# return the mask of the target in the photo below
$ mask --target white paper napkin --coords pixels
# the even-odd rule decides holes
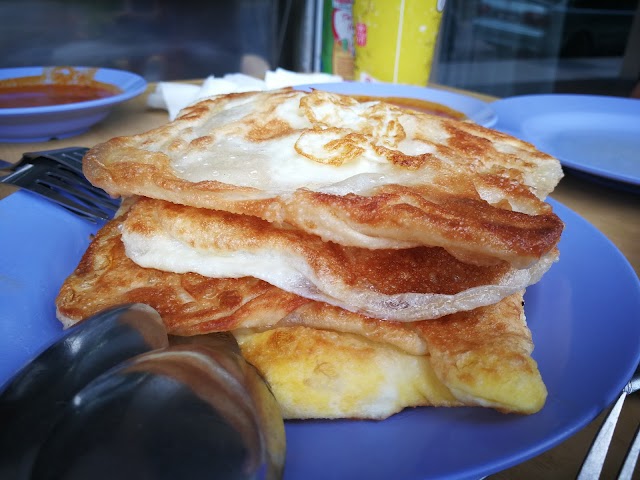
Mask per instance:
[[[221,94],[251,91],[260,91],[313,83],[324,83],[339,82],[343,80],[341,76],[322,73],[314,73],[308,74],[289,71],[278,67],[275,71],[267,71],[264,80],[259,79],[240,73],[227,74],[222,77],[208,76],[201,86],[175,82],[159,82],[155,91],[150,93],[147,99],[148,106],[159,109],[167,109],[170,121],[175,119],[181,109],[204,98]]]

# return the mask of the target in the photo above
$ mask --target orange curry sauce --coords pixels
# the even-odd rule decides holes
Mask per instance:
[[[358,95],[352,95],[352,97],[361,102],[372,101],[384,101],[402,108],[406,108],[424,113],[433,114],[447,118],[459,120],[463,120],[467,118],[465,114],[441,104],[420,99],[400,97],[381,97]]]
[[[81,70],[52,68],[44,71],[42,75],[36,76],[15,78],[0,80],[0,108],[18,108],[48,106],[73,103],[99,99],[115,95],[122,92],[118,87],[93,80],[95,69]]]

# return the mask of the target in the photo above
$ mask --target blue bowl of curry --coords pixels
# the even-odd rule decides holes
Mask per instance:
[[[147,84],[143,78],[133,73],[114,69],[90,67],[68,67],[29,67],[0,69],[0,142],[40,142],[71,137],[83,133],[106,117],[114,106],[138,96],[146,90]]]

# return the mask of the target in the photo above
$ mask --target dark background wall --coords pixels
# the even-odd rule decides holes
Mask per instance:
[[[206,3],[199,0],[0,0],[0,67],[52,65],[74,65],[97,66],[127,69],[143,75],[149,80],[167,80],[193,78],[239,71],[247,57],[259,57],[270,67],[277,65],[278,50],[277,37],[279,10],[278,0],[212,0]]]

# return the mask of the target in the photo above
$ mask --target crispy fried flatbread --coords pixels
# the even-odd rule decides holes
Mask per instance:
[[[308,300],[276,288],[256,278],[211,278],[192,273],[178,275],[158,270],[141,268],[127,257],[120,236],[121,221],[126,214],[108,223],[99,231],[89,246],[75,270],[63,283],[56,299],[57,317],[66,328],[106,308],[125,303],[145,303],[160,311],[169,334],[184,335],[231,330],[240,325],[250,327],[274,324]]]
[[[500,259],[525,268],[553,250],[562,232],[562,223],[543,200],[563,176],[558,160],[515,138],[480,126],[398,108],[383,102],[359,102],[350,97],[318,91],[310,93],[286,89],[271,92],[251,92],[211,97],[184,109],[175,121],[147,133],[113,139],[91,149],[84,158],[84,172],[91,182],[115,196],[140,195],[192,206],[257,216],[280,225],[286,224],[340,244],[375,249],[439,246],[466,262],[489,263]]]
[[[515,269],[505,261],[483,266],[463,263],[440,247],[416,247],[408,249],[371,250],[326,242],[314,235],[290,228],[278,227],[257,217],[192,207],[141,197],[132,207],[123,225],[122,238],[128,257],[141,266],[179,273],[195,272],[210,277],[220,278],[257,277],[291,293],[377,318],[405,321],[430,319],[491,304],[538,281],[558,257],[556,249],[527,269]]]
[[[176,274],[140,267],[126,257],[119,233],[122,216],[108,224],[99,231],[77,268],[65,281],[56,300],[58,318],[68,327],[106,307],[128,302],[142,302],[154,306],[172,334],[192,335],[231,330],[239,341],[244,356],[259,369],[268,380],[287,418],[384,418],[406,407],[423,405],[446,406],[473,405],[496,408],[506,412],[533,413],[544,405],[546,390],[530,353],[534,346],[524,318],[521,293],[516,293],[494,305],[433,320],[407,323],[378,320],[290,294],[259,280],[247,277],[236,279],[212,279],[196,274]]]
[[[56,298],[57,319],[67,328],[106,308],[125,303],[146,303],[160,312],[169,334],[187,336],[240,329],[255,331],[262,331],[277,325],[292,325],[303,324],[317,328],[330,328],[358,334],[377,341],[394,345],[416,355],[426,354],[426,345],[415,329],[400,322],[386,322],[381,326],[377,320],[352,313],[327,304],[313,301],[285,291],[253,277],[215,279],[194,273],[178,274],[138,266],[126,256],[120,233],[122,222],[126,217],[126,212],[100,229],[72,274],[65,280]]]

